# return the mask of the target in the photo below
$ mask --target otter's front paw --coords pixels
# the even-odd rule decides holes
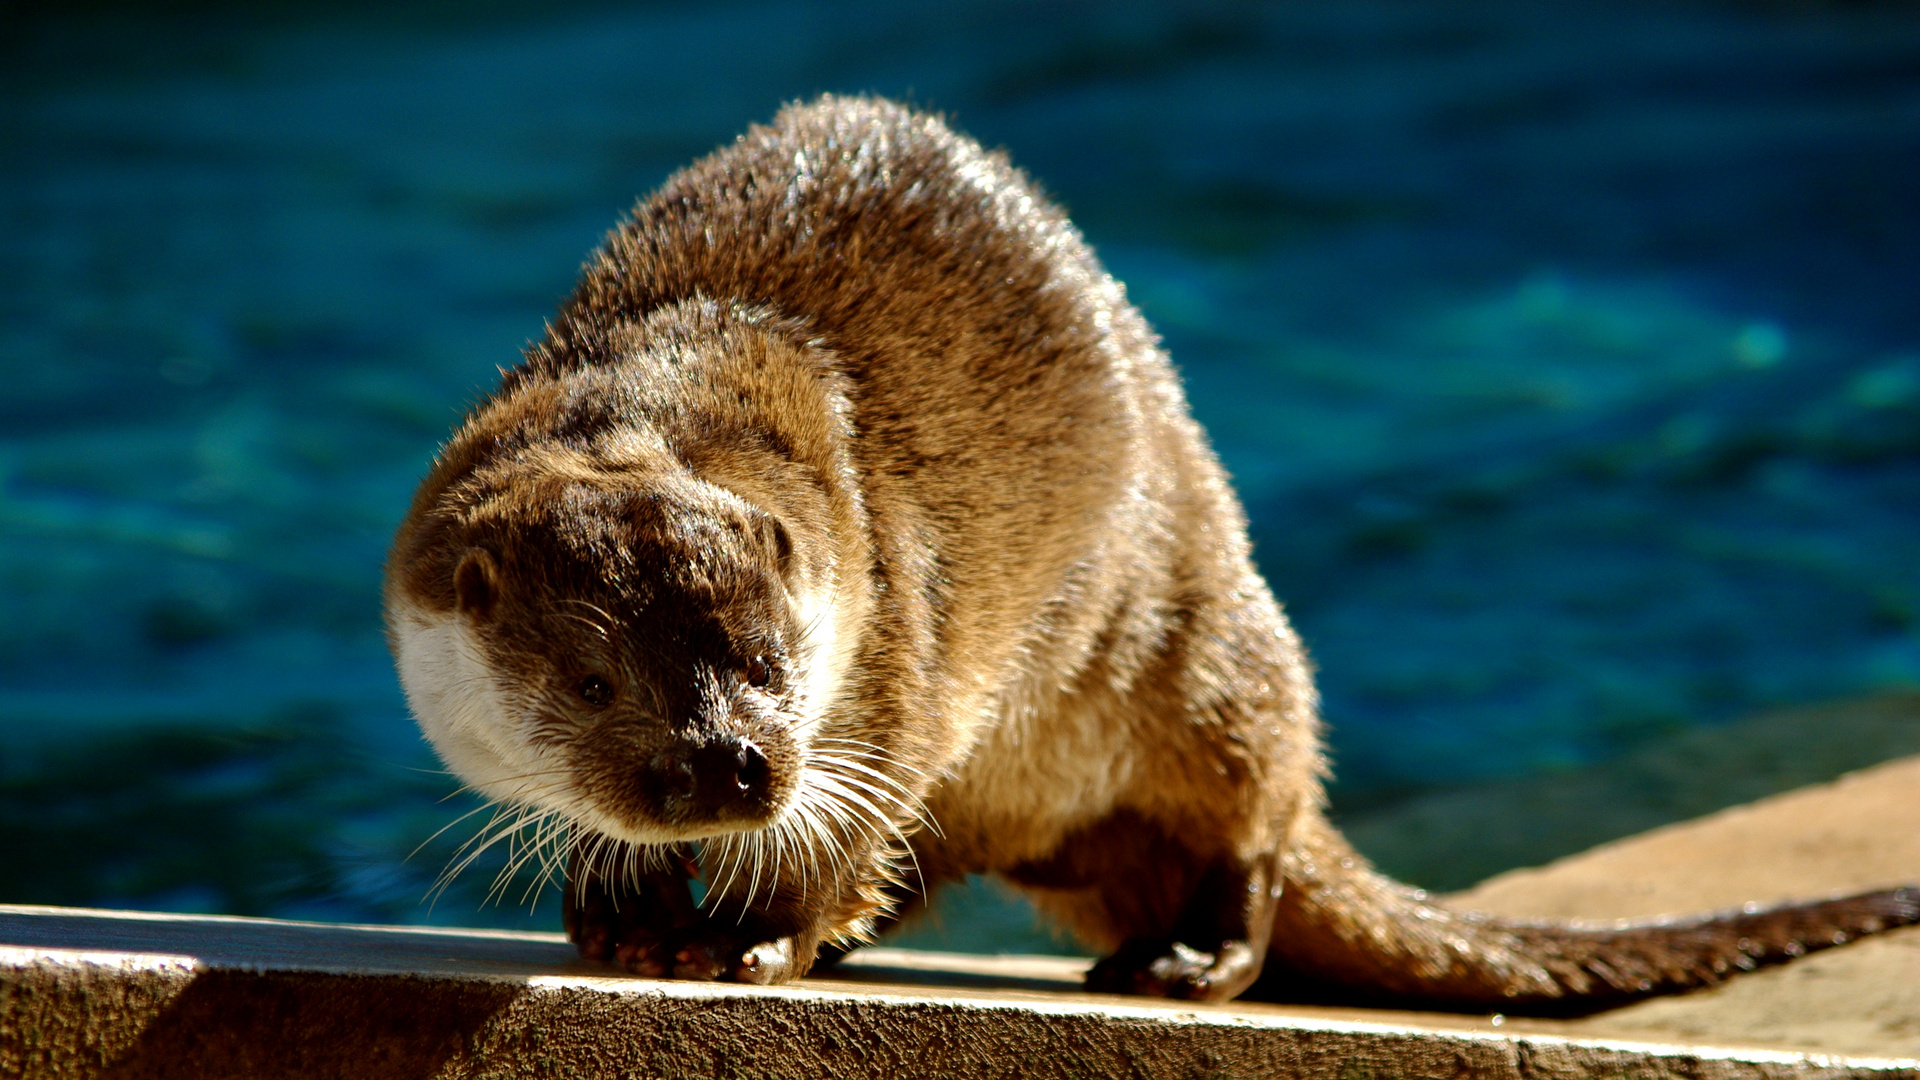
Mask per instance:
[[[1199,1001],[1225,1001],[1235,996],[1258,976],[1263,958],[1257,957],[1248,942],[1229,941],[1210,953],[1166,938],[1138,938],[1127,941],[1117,952],[1095,964],[1086,977],[1087,988],[1097,992],[1121,993]]]
[[[563,920],[567,934],[585,959],[616,964],[634,974],[660,978],[672,974],[679,945],[704,919],[694,903],[689,884],[691,866],[678,866],[664,871],[650,871],[614,887],[595,874],[567,884],[563,898]]]
[[[803,975],[814,957],[793,935],[784,936],[748,918],[744,923],[714,919],[695,905],[690,891],[691,861],[684,861],[668,869],[646,872],[613,886],[596,874],[568,884],[562,908],[566,931],[584,959],[613,963],[633,974],[648,977],[769,983],[784,982]]]
[[[799,948],[794,938],[789,936],[766,940],[755,940],[761,936],[739,928],[698,930],[675,949],[672,973],[676,978],[732,981],[761,984],[785,982],[804,974],[805,970],[798,955]]]

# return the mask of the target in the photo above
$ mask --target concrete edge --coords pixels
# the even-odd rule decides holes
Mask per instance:
[[[661,981],[614,976],[571,964],[527,965],[512,946],[554,947],[559,936],[375,928],[14,907],[0,910],[0,941],[36,939],[0,949],[0,1075],[40,1077],[170,1076],[249,1077],[737,1076],[802,1077],[934,1076],[1085,1077],[1281,1076],[1355,1080],[1403,1076],[1752,1078],[1867,1077],[1920,1080],[1920,1060],[1845,1057],[1785,1051],[1579,1038],[1530,1030],[1474,1030],[1471,1019],[1333,1010],[1158,1004],[1071,993],[979,990],[813,980],[785,988]],[[456,964],[365,963],[368,940],[455,945],[468,959]],[[92,948],[74,929],[76,921],[106,937],[169,931],[169,949]],[[297,934],[301,951],[338,949],[323,962],[234,941],[236,934],[271,940]],[[973,971],[1021,970],[1018,959],[973,958]],[[896,951],[903,958],[938,970],[939,957]],[[1078,961],[1034,957],[1065,971]],[[206,948],[179,948],[198,937]]]

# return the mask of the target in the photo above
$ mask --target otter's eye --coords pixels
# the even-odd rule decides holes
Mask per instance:
[[[757,688],[764,688],[771,679],[771,667],[763,656],[755,656],[748,660],[745,666],[745,678],[750,685]]]
[[[596,675],[590,675],[580,680],[576,685],[575,690],[579,697],[589,705],[596,708],[603,707],[611,703],[614,697],[613,687],[604,679]]]

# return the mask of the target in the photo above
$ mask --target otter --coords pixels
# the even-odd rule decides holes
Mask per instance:
[[[1243,513],[1154,334],[1066,218],[1021,172],[932,116],[874,98],[831,96],[796,106],[672,177],[612,232],[547,330],[441,450],[393,543],[385,594],[390,639],[410,705],[440,757],[467,784],[504,808],[481,842],[522,837],[516,859],[565,876],[564,925],[581,953],[643,975],[778,983],[871,939],[939,885],[973,873],[998,875],[1031,896],[1041,911],[1105,954],[1086,978],[1093,990],[1219,1001],[1244,993],[1475,1010],[1582,1009],[1693,986],[1920,918],[1920,892],[1910,887],[1800,905],[1627,925],[1558,925],[1457,912],[1372,870],[1325,818],[1320,722],[1309,660],[1251,557]]]

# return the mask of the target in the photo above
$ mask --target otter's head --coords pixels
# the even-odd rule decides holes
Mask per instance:
[[[537,453],[451,485],[403,537],[387,590],[390,632],[403,685],[423,730],[455,774],[490,798],[563,815],[576,826],[632,844],[670,843],[762,828],[774,822],[793,801],[806,763],[806,740],[830,690],[817,674],[831,666],[833,619],[817,565],[797,554],[789,527],[773,511],[684,469],[607,468],[600,460]]]
[[[482,832],[486,836],[541,817],[537,848],[568,835],[589,854],[711,839],[713,851],[758,860],[769,851],[828,850],[869,818],[912,809],[904,788],[886,776],[840,699],[864,637],[859,628],[872,604],[864,510],[851,481],[849,408],[831,358],[798,328],[758,310],[691,299],[605,330],[606,360],[587,364],[552,340],[534,351],[444,447],[394,541],[385,587],[389,638],[412,710],[444,763],[474,790],[516,811]]]

